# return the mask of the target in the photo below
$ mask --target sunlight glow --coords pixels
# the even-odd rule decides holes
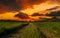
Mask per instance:
[[[38,12],[39,13],[40,12],[41,14],[41,11],[54,7],[59,5],[57,4],[51,4],[47,2],[44,3],[35,5],[34,5],[31,7],[26,9],[20,10],[20,11],[29,15],[34,14],[32,13]]]

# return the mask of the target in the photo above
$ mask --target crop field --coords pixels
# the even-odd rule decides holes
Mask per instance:
[[[60,22],[24,22],[12,21],[0,21],[0,38],[60,38]],[[9,35],[8,33],[9,31]],[[10,33],[10,31],[11,31],[11,32]],[[5,34],[5,32],[6,32],[6,33]]]

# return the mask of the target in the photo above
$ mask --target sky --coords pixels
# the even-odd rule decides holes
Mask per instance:
[[[38,12],[42,14],[42,12],[39,12],[50,8],[57,6],[59,6],[60,5],[59,1],[60,3],[60,0],[0,0],[0,19],[16,19],[16,17],[13,17],[20,12],[26,13],[26,14],[30,15],[36,12]],[[44,12],[43,14],[45,14]],[[18,17],[17,19],[19,19]]]

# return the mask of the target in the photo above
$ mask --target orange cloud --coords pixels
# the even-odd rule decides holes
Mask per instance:
[[[15,1],[15,2],[12,2],[12,0],[9,0],[8,2],[0,2],[0,13],[3,13],[3,14],[0,14],[0,19],[10,19],[10,20],[13,19],[14,21],[15,19],[20,19],[20,18],[16,18],[14,17],[19,12],[16,12],[17,10],[19,11],[27,14],[30,15],[36,12],[43,14],[42,13],[45,14],[46,11],[45,12],[40,12],[47,9],[52,8],[52,7],[58,6],[58,3],[55,0],[53,1],[53,0],[13,0],[13,1]],[[28,17],[36,19],[37,18],[38,19],[38,17],[31,17],[31,16]],[[4,14],[4,13],[6,13]],[[4,4],[5,3],[5,4]],[[6,4],[7,4],[7,5]],[[22,9],[21,9],[22,8]]]
[[[39,4],[48,0],[16,0],[19,5],[22,5],[23,8],[30,7],[35,4]]]

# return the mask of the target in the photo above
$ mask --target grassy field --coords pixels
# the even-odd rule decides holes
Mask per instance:
[[[49,34],[55,35],[55,36],[60,38],[60,22],[34,22],[34,24],[39,26],[40,28],[41,29],[45,31],[43,32],[51,33]]]
[[[30,24],[25,27],[23,29],[20,29],[21,32],[21,34],[18,33],[20,35],[19,37],[21,37],[21,38],[40,38],[43,37],[40,35],[40,32],[38,31],[37,27],[39,27],[42,30],[47,33],[47,34],[50,33],[50,35],[54,35],[55,37],[59,37],[60,38],[60,22],[30,22]],[[0,21],[0,33],[4,32],[4,29],[11,29],[21,26],[24,24],[28,22],[17,22],[17,21]],[[32,24],[31,23],[32,23]]]
[[[32,24],[30,24],[24,28],[21,33],[21,38],[41,38],[40,33],[38,31],[36,26]]]
[[[22,22],[17,22],[13,21],[15,22],[9,21],[0,21],[0,33],[5,31],[3,30],[6,29],[12,29],[16,27],[21,26]]]

